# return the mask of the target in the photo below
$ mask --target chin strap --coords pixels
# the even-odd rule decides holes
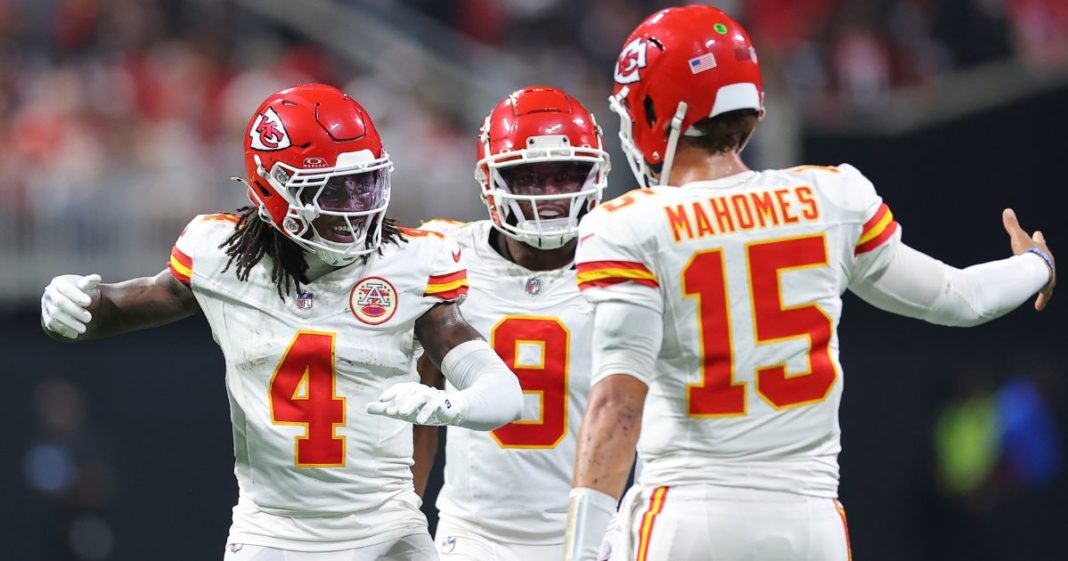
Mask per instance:
[[[670,178],[670,174],[678,142],[681,135],[682,124],[685,117],[688,105],[684,102],[679,102],[676,112],[671,121],[667,146],[665,152],[664,162],[657,180],[657,185],[667,185],[667,182]]]

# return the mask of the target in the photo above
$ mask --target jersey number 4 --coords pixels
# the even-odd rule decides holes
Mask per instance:
[[[305,435],[295,438],[295,466],[300,467],[339,467],[345,464],[345,439],[335,435],[335,427],[346,423],[346,399],[335,394],[334,333],[309,331],[300,331],[295,336],[276,368],[269,385],[269,403],[272,420],[275,424],[305,425]]]
[[[787,373],[785,363],[756,368],[756,392],[776,409],[818,402],[824,400],[837,378],[829,350],[832,328],[831,318],[815,304],[785,307],[782,300],[781,272],[799,269],[825,267],[828,263],[824,235],[751,243],[747,247],[748,275],[756,346],[794,339],[807,338],[809,370],[802,373]],[[695,254],[683,270],[683,291],[686,297],[697,299],[699,311],[699,332],[703,361],[701,382],[687,388],[688,415],[698,417],[746,415],[747,392],[746,383],[734,381],[734,362],[729,297],[722,249],[715,249]]]
[[[491,432],[492,436],[502,448],[553,448],[563,439],[567,431],[567,395],[570,333],[559,319],[547,317],[506,316],[491,330],[492,347],[516,375],[525,394],[536,394],[540,399],[540,419],[515,421]]]

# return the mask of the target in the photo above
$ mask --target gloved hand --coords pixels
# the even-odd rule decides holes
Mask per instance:
[[[455,424],[461,421],[463,417],[461,400],[459,396],[415,382],[408,382],[394,385],[386,389],[376,402],[367,403],[367,413],[386,416],[419,425],[438,425]]]
[[[612,552],[617,539],[619,539],[619,534],[622,530],[619,525],[619,518],[618,512],[613,514],[606,530],[603,538],[599,547],[597,557],[598,561],[610,561]]]
[[[75,339],[86,332],[87,326],[92,319],[92,315],[88,310],[101,279],[101,275],[95,274],[85,276],[69,274],[55,277],[45,289],[41,302],[42,327],[49,332],[70,339]]]

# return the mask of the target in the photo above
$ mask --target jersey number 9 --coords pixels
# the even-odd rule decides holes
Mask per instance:
[[[516,375],[524,393],[538,395],[540,399],[540,418],[536,420],[520,420],[504,426],[491,432],[492,436],[502,448],[553,448],[563,439],[567,431],[569,341],[570,333],[558,319],[547,317],[507,316],[495,325],[491,332],[491,343],[496,352]]]

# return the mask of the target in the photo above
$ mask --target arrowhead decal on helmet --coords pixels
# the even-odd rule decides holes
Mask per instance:
[[[257,116],[256,121],[250,129],[251,146],[253,149],[270,151],[286,149],[292,145],[284,124],[278,115],[272,108],[268,108]]]
[[[614,76],[615,81],[620,84],[628,84],[636,82],[640,80],[639,70],[646,67],[647,61],[646,53],[647,43],[640,38],[636,38],[626,45],[621,52],[616,64]]]

